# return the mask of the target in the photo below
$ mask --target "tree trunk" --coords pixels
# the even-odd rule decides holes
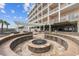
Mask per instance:
[[[3,33],[3,23],[2,21],[1,29],[1,33]]]
[[[8,24],[7,26],[7,31],[8,29]]]

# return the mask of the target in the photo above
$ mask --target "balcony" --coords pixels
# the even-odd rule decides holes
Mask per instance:
[[[38,11],[41,11],[41,5],[38,9]]]
[[[60,6],[60,8],[62,8],[71,4],[73,3],[61,3]]]
[[[54,19],[53,19],[49,21],[50,24],[54,24]]]
[[[39,14],[38,17],[39,20],[41,18],[41,14]]]
[[[51,3],[49,3],[49,6],[53,4]]]
[[[74,13],[70,14],[65,16],[63,16],[59,19],[62,19],[60,20],[61,22],[68,21],[77,21],[79,18],[79,14],[77,13],[74,14]]]
[[[47,22],[43,22],[43,24],[47,24]]]
[[[54,23],[58,23],[59,22],[58,18],[55,18],[54,21]]]
[[[43,16],[44,18],[47,14],[48,16],[48,12],[46,8],[43,12]]]
[[[39,7],[41,4],[42,3],[37,3],[37,7]]]
[[[68,15],[70,16],[68,17],[69,21],[77,21],[79,18],[79,13],[75,13],[75,14]]]
[[[50,24],[58,23],[58,18],[54,18],[50,20],[49,21]]]
[[[47,16],[48,14],[49,13],[45,13],[44,15],[43,13],[43,17]]]
[[[51,8],[49,12],[50,13],[54,12],[58,10],[58,7],[55,8],[51,10]]]
[[[47,3],[43,3],[43,8],[47,6]]]
[[[68,20],[68,15],[64,16],[63,15],[60,19],[60,22],[63,22]]]

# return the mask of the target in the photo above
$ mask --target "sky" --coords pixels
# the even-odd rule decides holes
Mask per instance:
[[[15,27],[15,21],[25,22],[29,19],[27,19],[29,12],[31,9],[33,5],[33,3],[0,3],[0,19],[6,20],[9,24],[10,22],[9,28],[11,28]],[[1,25],[0,27],[1,29]],[[4,27],[6,27],[5,25]]]

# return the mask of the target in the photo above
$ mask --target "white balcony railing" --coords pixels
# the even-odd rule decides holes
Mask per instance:
[[[60,5],[60,8],[62,8],[71,4],[73,3],[62,3],[64,4]]]
[[[44,16],[42,17],[44,17],[49,14],[47,13],[46,13],[42,15]]]
[[[60,20],[61,22],[64,21],[75,21],[79,19],[79,14],[77,13],[68,15],[64,16],[61,16]]]
[[[58,23],[58,19],[56,18],[52,19],[48,22],[51,24]]]
[[[58,10],[58,7],[55,8],[49,11],[49,13],[50,13],[54,12]]]
[[[45,6],[46,8],[48,4],[45,4],[43,7],[44,8]]]
[[[63,15],[60,19],[61,22],[69,20],[68,19],[68,15],[64,16]]]
[[[59,21],[58,17],[57,19],[56,17],[54,20],[54,23],[58,23]]]
[[[53,19],[49,21],[50,24],[54,24],[54,19]]]
[[[79,14],[77,13],[73,14],[72,14],[68,16],[69,21],[75,21],[79,19]]]
[[[44,23],[43,21],[43,24],[47,24],[46,20]]]

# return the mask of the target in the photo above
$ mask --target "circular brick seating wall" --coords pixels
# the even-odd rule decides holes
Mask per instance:
[[[45,38],[51,40],[52,40],[58,43],[64,47],[65,49],[66,51],[68,47],[68,45],[67,43],[64,39],[66,38],[62,38],[54,35],[49,34],[45,34]]]
[[[28,35],[26,36],[21,36],[17,38],[13,39],[15,40],[11,42],[10,47],[13,51],[15,47],[21,43],[25,41],[27,41],[33,39],[33,37]],[[65,39],[64,41],[63,38],[58,37],[54,35],[45,34],[45,38],[48,39],[52,40],[58,43],[64,47],[65,49],[66,51],[68,47],[67,41],[66,43]]]
[[[65,34],[66,35],[62,34],[57,34],[59,33],[53,35],[64,37],[65,37],[71,40],[75,43],[79,45],[79,40],[77,38],[69,36]],[[78,35],[77,34],[77,36],[78,36]]]
[[[0,45],[8,41],[9,40],[13,39],[20,36],[32,34],[32,32],[28,32],[26,33],[21,33],[9,35],[0,39]]]
[[[13,39],[15,40],[11,42],[10,47],[12,50],[18,45],[21,43],[24,43],[22,42],[27,41],[33,39],[33,36],[31,35],[23,35],[25,36],[20,36],[20,37]]]
[[[17,56],[17,55],[13,50],[17,45],[27,40],[27,39],[32,39],[33,37],[33,33],[31,32],[26,32],[28,33],[23,33],[13,34],[3,37],[0,39],[0,46],[4,45],[7,41],[8,42],[7,45],[6,51],[8,52],[3,52],[2,55],[8,55],[6,56],[10,55],[13,56]],[[29,37],[30,37],[31,38],[29,38]]]

